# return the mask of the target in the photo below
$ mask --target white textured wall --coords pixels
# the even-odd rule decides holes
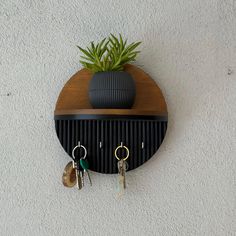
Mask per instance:
[[[166,235],[235,235],[235,204],[235,200],[236,114],[236,0],[187,0],[149,1],[121,0],[117,1],[61,0],[0,0],[0,155],[1,159],[0,172],[0,235]],[[143,40],[142,51],[136,64],[140,66],[154,78],[162,89],[167,101],[169,112],[169,126],[165,141],[158,152],[150,161],[139,168],[127,174],[128,187],[125,197],[121,200],[117,200],[116,189],[116,175],[106,175],[91,173],[94,184],[92,188],[88,187],[81,191],[63,188],[61,181],[62,172],[69,159],[60,145],[55,133],[53,117],[54,108],[57,97],[65,82],[80,68],[77,44],[84,46],[91,40],[100,40],[111,32],[116,33],[120,32],[132,40]]]

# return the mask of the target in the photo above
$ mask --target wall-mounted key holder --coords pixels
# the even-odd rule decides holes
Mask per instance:
[[[167,107],[164,98],[160,89],[152,79],[142,70],[128,63],[134,61],[137,55],[140,51],[135,50],[142,42],[134,42],[127,45],[127,40],[123,40],[121,34],[117,37],[112,34],[98,43],[91,42],[89,47],[84,48],[78,47],[82,54],[80,62],[85,68],[75,74],[66,84],[61,92],[56,105],[55,116],[56,131],[61,144],[64,149],[72,159],[72,162],[68,163],[63,171],[62,181],[65,187],[72,187],[76,185],[79,190],[84,186],[86,175],[92,186],[92,179],[90,178],[89,169],[97,172],[113,174],[118,172],[118,185],[119,195],[123,195],[126,185],[126,171],[134,169],[138,167],[151,158],[160,146],[164,138],[167,127]]]
[[[117,160],[114,155],[116,148],[121,145],[128,147],[129,151],[129,157],[126,161],[128,166],[128,171],[137,168],[151,158],[160,146],[164,138],[166,132],[168,119],[166,103],[160,89],[152,79],[144,71],[137,67],[132,65],[125,65],[123,70],[132,76],[135,82],[136,90],[135,102],[131,109],[95,109],[91,106],[89,98],[89,86],[92,74],[89,70],[83,69],[76,73],[66,84],[61,92],[57,102],[54,115],[55,121],[56,132],[62,146],[69,156],[72,157],[72,152],[74,148],[79,142],[86,147],[87,155],[86,159],[89,164],[89,169],[93,171],[112,174],[118,172],[117,164]],[[117,156],[126,156],[126,150],[121,147],[117,152]]]

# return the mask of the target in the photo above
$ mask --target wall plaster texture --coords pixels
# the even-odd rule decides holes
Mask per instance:
[[[0,180],[0,235],[151,235],[220,235],[236,235],[235,192],[236,118],[236,0],[168,0],[150,0],[142,1],[134,0],[104,1],[80,0],[0,0],[0,145],[1,151]],[[67,189],[62,186],[61,179],[62,172],[69,159],[60,145],[54,130],[53,112],[58,95],[66,81],[81,68],[77,45],[86,46],[88,42],[106,37],[110,33],[123,33],[131,41],[139,40],[143,42],[141,48],[142,52],[135,64],[147,71],[161,88],[165,96],[169,112],[169,125],[166,137],[162,146],[153,158],[141,167],[127,174],[128,189],[123,199],[117,199],[116,185],[117,181],[116,175],[105,175],[91,172],[94,185],[83,190]]]

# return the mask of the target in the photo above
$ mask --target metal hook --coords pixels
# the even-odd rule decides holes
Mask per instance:
[[[141,147],[143,150],[144,148],[144,142],[142,142]]]
[[[99,144],[100,150],[102,147],[102,142],[100,140]]]
[[[122,141],[120,146],[123,147],[123,143]]]

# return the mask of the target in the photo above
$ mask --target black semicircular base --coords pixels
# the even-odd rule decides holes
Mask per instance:
[[[70,157],[72,157],[72,150],[79,143],[87,148],[87,159],[90,165],[89,169],[96,172],[114,174],[112,173],[117,173],[117,160],[114,154],[116,147],[122,143],[130,149],[130,157],[126,160],[129,166],[128,171],[138,167],[151,158],[161,145],[165,135],[167,127],[167,117],[148,117],[130,118],[106,116],[102,118],[95,117],[94,120],[91,116],[86,117],[66,116],[55,116],[55,123],[57,135],[61,144]],[[125,157],[126,155],[124,148],[118,151],[118,156]],[[83,156],[83,150],[81,149],[77,152],[75,152],[75,156]]]

